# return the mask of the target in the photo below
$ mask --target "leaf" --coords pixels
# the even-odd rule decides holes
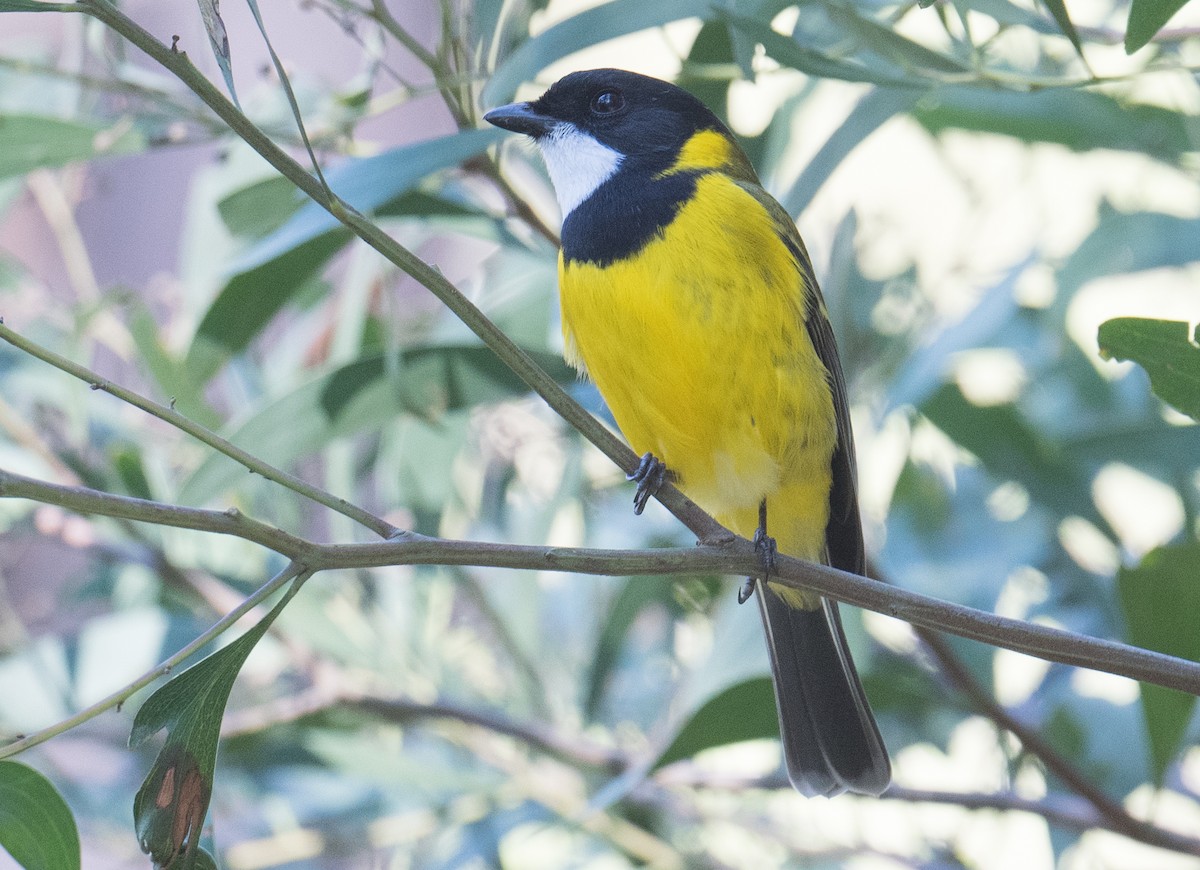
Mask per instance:
[[[242,351],[290,300],[317,278],[321,269],[353,236],[348,229],[334,229],[304,244],[281,252],[279,256],[258,266],[236,274],[223,288],[204,315],[185,359],[184,368],[200,383],[208,382],[230,355]]]
[[[1097,227],[1085,238],[1059,270],[1058,280],[1060,291],[1056,306],[1062,311],[1077,290],[1089,281],[1120,273],[1132,273],[1151,269],[1186,265],[1200,260],[1200,248],[1195,242],[1200,236],[1200,219],[1179,217],[1157,212],[1119,212],[1105,202],[1101,208]]]
[[[1056,142],[1079,152],[1104,148],[1140,152],[1176,164],[1182,155],[1192,149],[1199,122],[1194,117],[1156,106],[1122,102],[1100,92],[1061,88],[1024,93],[959,85],[936,88],[916,104],[912,112],[913,117],[933,133],[952,128],[1001,133],[1031,142]]]
[[[610,603],[601,621],[602,629],[598,638],[586,679],[586,690],[584,701],[585,716],[590,720],[595,718],[608,685],[609,679],[619,659],[630,629],[636,619],[647,607],[657,604],[669,606],[673,600],[670,584],[649,581],[647,577],[631,577],[624,580],[620,590]]]
[[[1062,32],[1070,41],[1079,57],[1086,63],[1079,34],[1067,11],[1064,0],[1042,0]]]
[[[219,0],[197,0],[205,28],[215,57],[235,105],[239,105],[232,74],[230,46],[225,25],[219,13]]]
[[[1012,269],[997,283],[983,294],[972,308],[957,321],[944,327],[933,340],[913,350],[894,376],[888,390],[888,402],[884,414],[902,405],[918,405],[936,390],[951,372],[955,356],[966,350],[987,345],[998,336],[1011,329],[1019,309],[1014,293],[1017,282],[1031,262],[1029,258]]]
[[[719,11],[721,18],[734,28],[762,45],[766,54],[781,65],[792,68],[811,76],[857,82],[868,82],[880,85],[903,86],[909,84],[898,75],[893,76],[872,70],[860,62],[833,58],[811,48],[799,45],[795,40],[774,30],[767,22]]]
[[[164,728],[168,731],[166,741],[134,799],[135,826],[143,852],[150,855],[156,866],[176,870],[190,870],[197,866],[198,841],[211,796],[221,721],[233,682],[253,648],[290,599],[288,594],[256,625],[233,642],[194,665],[156,690],[137,711],[128,744],[134,749]]]
[[[352,236],[339,221],[316,203],[308,201],[286,223],[244,252],[230,267],[235,276],[223,288],[202,319],[187,358],[188,368],[200,382],[207,382],[229,355],[243,350],[264,326],[307,284]],[[468,131],[399,148],[362,160],[349,161],[326,173],[331,188],[354,208],[365,213],[388,211],[406,203],[416,208],[431,208],[427,197],[405,200],[405,194],[423,177],[481,152],[504,133],[492,129]]]
[[[145,149],[145,139],[139,131],[122,125],[108,126],[33,115],[6,114],[0,116],[0,179],[21,175],[33,169],[60,166],[101,156],[133,153]]]
[[[921,92],[915,88],[876,88],[862,97],[840,126],[830,136],[787,191],[780,198],[780,202],[791,215],[800,214],[807,207],[822,185],[853,149],[887,121],[899,113],[907,110],[917,101]]]
[[[735,597],[729,594],[719,607],[713,630],[714,646],[706,661],[690,673],[682,691],[681,706],[682,717],[673,737],[653,766],[659,767],[709,748],[756,738],[778,738],[779,732],[768,659],[757,607],[737,605]]]
[[[859,15],[851,7],[831,2],[825,7],[832,23],[842,32],[855,34],[863,46],[906,72],[910,79],[919,79],[922,72],[962,74],[971,68],[965,61],[945,55],[919,44],[898,33],[895,29]]]
[[[1200,580],[1195,569],[1200,562],[1200,543],[1193,541],[1186,544],[1159,548],[1146,555],[1137,567],[1121,569],[1118,575],[1118,589],[1127,627],[1127,639],[1131,644],[1194,661],[1200,661],[1200,632],[1196,631],[1195,614],[1200,612]],[[1161,783],[1168,766],[1178,752],[1194,709],[1196,698],[1189,694],[1146,683],[1140,683],[1142,707],[1150,739],[1150,750],[1155,779]]]
[[[1058,515],[1078,515],[1104,529],[1107,525],[1097,511],[1089,495],[1089,478],[1056,441],[1032,425],[1014,404],[1004,404],[985,407],[972,404],[955,384],[945,384],[918,408],[923,414],[954,441],[974,454],[998,481],[1012,480],[1021,484],[1035,500],[1049,507]]]
[[[63,4],[44,2],[37,0],[0,0],[0,13],[7,12],[63,12]]]
[[[753,739],[778,738],[779,728],[771,677],[758,677],[734,685],[714,696],[698,709],[655,763],[656,768],[693,756],[705,749]]]
[[[1177,410],[1200,421],[1200,325],[1189,338],[1189,323],[1183,322],[1129,317],[1112,319],[1100,325],[1098,337],[1101,356],[1106,359],[1133,360],[1149,373],[1153,392]]]
[[[25,870],[77,870],[80,866],[80,843],[75,821],[69,808],[52,784],[39,772],[21,763],[5,760],[0,762],[0,845]]]
[[[361,391],[388,375],[392,377],[398,402],[404,411],[426,418],[445,412],[521,395],[528,391],[528,386],[486,347],[472,346],[439,345],[413,348],[387,357],[382,355],[363,359],[348,365],[331,375],[321,394],[320,404],[328,420],[336,420]],[[557,354],[535,351],[530,356],[561,384],[571,383],[576,376]]]
[[[1186,4],[1188,0],[1132,0],[1130,7],[1124,46],[1127,54],[1131,54],[1149,43],[1174,14]]]
[[[388,424],[407,413],[428,419],[490,401],[497,401],[526,393],[528,388],[486,349],[477,345],[432,345],[407,349],[389,361],[383,354],[355,361],[264,405],[227,436],[237,445],[268,458],[275,466],[286,467],[301,457],[320,449],[335,439]],[[201,505],[245,477],[245,469],[221,455],[210,455],[185,483],[178,497],[185,503]],[[529,350],[534,360],[563,384],[573,383],[575,376],[556,353]]]
[[[233,235],[258,238],[281,227],[306,200],[289,180],[281,176],[271,176],[235,191],[216,204],[222,220]]]
[[[532,79],[549,64],[581,49],[621,36],[687,18],[710,19],[714,13],[713,0],[663,0],[653,3],[642,0],[615,0],[600,6],[588,9],[557,24],[524,43],[499,67],[483,89],[480,103],[485,106],[495,106],[511,99],[519,85]]]

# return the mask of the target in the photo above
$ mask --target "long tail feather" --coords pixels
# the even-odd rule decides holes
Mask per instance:
[[[779,719],[788,777],[801,794],[832,796],[847,791],[873,795],[881,794],[890,783],[890,762],[847,646],[836,602],[823,599],[821,608],[810,610],[792,608],[760,581],[758,595],[771,658]]]

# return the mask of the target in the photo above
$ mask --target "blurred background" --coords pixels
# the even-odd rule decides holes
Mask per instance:
[[[954,0],[929,7],[891,2],[418,0],[312,0],[262,4],[262,13],[332,187],[446,276],[604,421],[602,400],[561,364],[555,281],[557,205],[533,149],[480,124],[483,109],[536,94],[571,70],[612,65],[679,81],[730,121],[770,189],[797,220],[819,273],[850,382],[868,548],[876,577],[957,603],[1088,634],[1187,653],[1199,592],[1200,429],[1153,396],[1143,370],[1100,359],[1096,330],[1113,316],[1200,321],[1200,14],[1188,6],[1138,51],[1125,53],[1126,2],[1072,2],[1066,29],[1050,6],[1019,0]],[[309,582],[249,658],[227,708],[206,842],[225,868],[656,867],[1198,867],[1200,858],[1117,834],[1111,808],[1192,837],[1200,833],[1200,753],[1191,697],[1143,698],[1136,682],[952,640],[933,648],[902,622],[844,609],[856,660],[895,763],[896,790],[883,798],[802,799],[782,780],[765,652],[754,607],[737,608],[730,577],[607,578],[486,569],[421,567],[321,574]],[[172,76],[84,15],[5,13],[0,31],[0,314],[12,330],[202,423],[255,454],[409,529],[452,538],[626,548],[690,545],[688,533],[656,503],[637,519],[623,475],[544,406],[431,295],[302,198]],[[280,558],[238,539],[75,515],[28,500],[0,499],[0,735],[34,733],[118,689],[187,643],[283,566]],[[355,524],[253,474],[155,419],[6,345],[0,347],[0,467],[43,480],[188,506],[231,508],[316,541],[370,540]],[[129,809],[154,748],[125,749],[138,698],[18,757],[50,778],[76,815],[86,868],[144,868]],[[248,8],[225,3],[234,81],[243,111],[281,146],[304,153],[283,89]],[[135,0],[121,9],[226,87],[196,8]]]

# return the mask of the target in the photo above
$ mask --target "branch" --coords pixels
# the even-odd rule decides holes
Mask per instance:
[[[10,757],[38,745],[87,721],[110,709],[118,708],[135,693],[161,677],[169,675],[176,667],[232,626],[253,608],[291,581],[297,581],[289,591],[292,595],[311,573],[303,565],[293,562],[286,567],[229,613],[175,654],[126,686],[72,716],[36,733],[25,736],[0,747],[0,759]]]
[[[171,524],[176,527],[229,534],[259,543],[293,560],[301,561],[312,571],[425,564],[544,570],[609,576],[668,575],[706,572],[741,576],[761,574],[761,561],[751,542],[728,534],[722,543],[641,551],[537,546],[451,540],[398,531],[386,542],[323,544],[306,541],[236,513],[183,508],[76,487],[49,484],[0,470],[0,497],[24,497],[89,513]],[[780,554],[776,559],[770,580],[775,583],[810,591],[903,620],[918,627],[939,630],[1055,662],[1107,672],[1200,696],[1200,663],[1122,644],[1005,617],[927,596],[892,585]]]
[[[28,339],[6,326],[0,317],[0,339],[25,352],[89,384],[93,390],[103,391],[181,430],[258,474],[350,518],[385,538],[397,531],[395,527],[373,514],[273,466],[256,457],[170,407],[156,403],[132,391],[113,383],[94,372]],[[123,514],[104,514],[118,516]]]
[[[476,708],[445,701],[422,703],[399,697],[391,697],[341,688],[330,690],[314,687],[307,691],[280,698],[270,703],[234,712],[224,718],[221,734],[223,739],[251,735],[278,725],[336,710],[357,710],[383,720],[401,724],[427,719],[446,719],[459,721],[512,737],[538,750],[574,764],[605,769],[612,773],[620,772],[631,763],[630,757],[622,751],[583,737],[569,737],[553,730],[542,722],[517,720],[499,711]]]

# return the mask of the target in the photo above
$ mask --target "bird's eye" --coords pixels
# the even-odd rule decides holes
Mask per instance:
[[[601,115],[614,113],[622,108],[625,104],[625,100],[620,91],[613,89],[603,90],[593,98],[591,105],[592,113]]]

